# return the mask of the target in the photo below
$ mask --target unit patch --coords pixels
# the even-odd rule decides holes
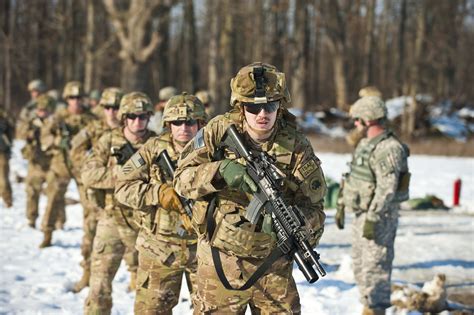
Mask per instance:
[[[137,169],[146,164],[144,160],[138,152],[135,153],[135,155],[134,153],[130,159],[135,167]]]
[[[304,178],[306,178],[311,175],[314,171],[318,169],[318,165],[316,163],[314,159],[311,159],[300,168],[299,171],[303,177]]]

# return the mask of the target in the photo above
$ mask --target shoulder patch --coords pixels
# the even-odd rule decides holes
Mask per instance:
[[[135,168],[139,168],[144,165],[145,165],[145,161],[144,160],[138,151],[137,153],[136,151],[135,155],[134,153],[130,159],[133,164]]]
[[[201,128],[197,133],[195,137],[194,138],[194,149],[196,150],[200,148],[204,147],[205,143],[204,140],[204,136],[203,131],[204,133],[204,128]]]
[[[310,160],[300,167],[299,171],[303,177],[303,178],[307,178],[309,176],[315,171],[318,169],[318,165],[317,165],[315,160],[314,159],[310,159]]]

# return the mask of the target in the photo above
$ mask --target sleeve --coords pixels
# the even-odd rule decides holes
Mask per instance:
[[[388,148],[382,148],[379,150],[375,150],[370,159],[371,166],[376,178],[376,186],[373,199],[370,204],[368,211],[367,218],[372,221],[378,221],[382,213],[386,212],[395,195],[398,185],[398,181],[404,156],[403,147],[390,147]]]
[[[70,155],[72,163],[74,170],[72,171],[80,177],[80,172],[81,168],[84,163],[87,156],[92,146],[92,143],[90,131],[90,125],[86,126],[88,127],[82,129],[72,138],[71,142],[71,146]]]
[[[208,125],[199,131],[192,141],[188,143],[181,154],[175,174],[174,181],[174,188],[178,194],[186,198],[195,200],[212,193],[218,191],[223,188],[219,173],[219,167],[222,161],[214,161],[214,154],[217,149],[217,144],[225,131],[218,123]]]
[[[134,209],[142,209],[149,206],[157,206],[159,203],[158,192],[161,185],[158,175],[158,170],[154,164],[154,160],[157,155],[153,154],[154,142],[150,141],[144,145],[126,162],[118,173],[115,188],[115,197],[117,201],[125,205]]]
[[[293,203],[297,205],[302,212],[306,219],[306,225],[310,232],[312,237],[311,243],[314,245],[317,244],[323,232],[325,219],[324,206],[324,199],[327,189],[325,180],[320,160],[316,156],[309,142],[306,139],[295,151],[296,161],[293,172],[294,180],[297,184],[294,188]]]
[[[40,135],[41,147],[42,151],[48,151],[54,148],[55,146],[56,133],[58,128],[59,128],[59,124],[56,118],[54,117],[50,117],[52,118],[48,119],[41,129]]]
[[[19,117],[16,123],[16,127],[15,134],[16,132],[16,137],[22,140],[26,140],[27,136],[26,130],[27,130],[29,124],[28,113],[29,112],[27,107],[23,107],[20,112]]]
[[[86,187],[97,189],[114,189],[114,180],[116,172],[116,166],[112,164],[110,160],[111,133],[106,133],[101,137],[93,148],[92,152],[87,156],[81,169],[81,179]]]

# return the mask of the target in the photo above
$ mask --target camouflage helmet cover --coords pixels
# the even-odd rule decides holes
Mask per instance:
[[[63,92],[63,99],[67,99],[69,97],[81,97],[85,95],[82,83],[78,81],[69,81],[65,86]]]
[[[58,101],[59,99],[59,94],[58,90],[54,89],[48,90],[46,94],[51,97],[55,100]]]
[[[100,98],[99,105],[104,106],[106,105],[119,107],[120,106],[120,102],[124,94],[122,90],[122,89],[115,87],[109,87],[111,88],[106,88],[103,92]]]
[[[99,101],[101,98],[101,92],[99,90],[96,89],[92,90],[89,94],[89,98],[93,100]]]
[[[167,101],[177,94],[177,89],[171,86],[168,86],[161,89],[160,88],[159,95],[159,100],[162,101]]]
[[[359,92],[359,97],[372,96],[376,96],[382,98],[382,94],[380,90],[377,87],[373,86],[369,86],[362,88]]]
[[[38,92],[42,93],[46,91],[46,87],[45,83],[41,80],[40,79],[36,79],[31,81],[30,81],[27,87],[30,92],[34,90],[38,91]]]
[[[120,102],[120,106],[119,110],[117,114],[119,118],[123,118],[123,116],[129,113],[146,112],[153,113],[153,105],[149,97],[145,94],[141,92],[130,92],[132,93],[125,94],[122,98]]]
[[[211,97],[209,92],[205,90],[201,90],[197,92],[196,92],[195,96],[204,104],[209,104],[211,101]]]
[[[207,120],[207,116],[204,105],[202,103],[197,97],[193,95],[188,95],[185,91],[181,95],[177,95],[172,97],[167,103],[164,109],[162,121],[163,123],[167,122],[192,119],[205,121]]]
[[[359,118],[365,121],[372,121],[384,118],[386,118],[387,114],[387,109],[384,102],[380,97],[374,96],[365,96],[356,101],[352,106],[350,110],[350,114],[352,118]]]
[[[56,100],[50,96],[43,94],[44,95],[40,95],[36,100],[36,108],[42,110],[46,110],[51,112],[54,111],[55,106],[56,104]]]
[[[232,92],[230,103],[233,107],[237,102],[264,103],[282,99],[284,103],[288,104],[291,100],[289,92],[286,83],[285,75],[274,66],[266,63],[256,62],[241,68],[234,78],[231,79],[230,87]],[[262,82],[262,86],[258,89],[259,81]]]

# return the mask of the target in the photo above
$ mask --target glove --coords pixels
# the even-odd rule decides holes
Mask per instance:
[[[335,217],[335,221],[336,225],[340,230],[344,229],[345,215],[344,205],[340,204],[337,204],[336,209],[337,207],[337,211]]]
[[[173,188],[173,187],[165,183],[163,183],[160,187],[158,191],[158,196],[161,207],[165,209],[170,211],[174,211],[180,213],[184,213],[185,211],[177,194]]]
[[[363,237],[364,237],[369,240],[374,240],[375,236],[375,228],[376,222],[368,220],[366,220],[363,227]]]
[[[245,166],[239,163],[228,159],[226,159],[221,162],[219,169],[220,174],[227,184],[231,188],[242,191],[246,193],[255,193],[257,190],[257,186],[250,176],[247,172]]]
[[[180,215],[180,220],[181,218],[182,225],[186,231],[190,234],[193,234],[194,232],[194,230],[192,222],[190,217],[185,213],[184,213]]]

